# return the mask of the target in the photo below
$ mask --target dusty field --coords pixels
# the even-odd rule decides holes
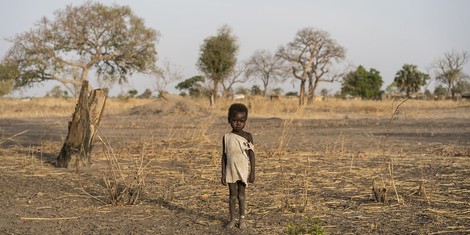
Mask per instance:
[[[470,102],[405,101],[393,116],[399,102],[326,101],[296,112],[295,101],[283,100],[271,102],[260,100],[246,100],[251,112],[246,130],[253,133],[256,146],[257,168],[257,181],[247,188],[248,216],[249,229],[243,231],[236,229],[228,230],[223,228],[228,218],[228,189],[220,184],[220,144],[222,135],[230,130],[225,117],[229,101],[220,102],[216,109],[209,109],[196,102],[172,97],[166,101],[109,101],[101,126],[100,138],[96,138],[92,166],[85,169],[60,169],[53,166],[67,132],[67,124],[73,111],[74,101],[35,100],[28,102],[0,100],[0,234],[285,234],[288,229],[301,226],[323,230],[328,234],[470,234]],[[143,192],[135,205],[111,205],[110,179],[121,187],[133,188],[137,181]],[[383,203],[374,202],[371,190],[373,178],[381,186],[387,188],[388,201]]]

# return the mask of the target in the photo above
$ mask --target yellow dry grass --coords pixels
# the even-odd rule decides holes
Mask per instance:
[[[219,99],[216,106],[213,110],[216,114],[225,115],[230,104],[237,102],[243,103],[247,105],[250,111],[251,117],[267,117],[288,118],[295,114],[295,119],[342,119],[371,118],[386,118],[391,116],[396,107],[402,100],[373,101],[365,100],[344,100],[331,98],[324,101],[318,101],[311,105],[299,108],[298,103],[298,99],[294,98],[282,97],[281,99],[272,101],[264,97],[250,97],[246,99],[234,101],[226,99]],[[26,100],[20,99],[0,99],[0,118],[53,117],[66,117],[71,115],[76,103],[76,99],[35,98]],[[406,118],[445,118],[450,114],[444,110],[456,109],[470,106],[470,102],[466,101],[436,101],[414,100],[407,100],[405,105],[403,105],[399,114]],[[155,99],[132,99],[124,100],[111,98],[107,100],[105,114],[118,114],[129,110],[155,101]],[[191,100],[202,107],[208,107],[209,104],[207,99]],[[173,102],[171,96],[166,102]],[[437,117],[435,110],[441,110]],[[469,113],[466,117],[470,117]]]
[[[314,102],[313,104],[299,108],[297,98],[292,98],[284,97],[278,100],[271,101],[269,98],[259,97],[251,97],[246,99],[237,101],[219,99],[215,109],[221,114],[226,115],[227,110],[231,103],[238,102],[246,104],[250,111],[251,117],[270,117],[285,118],[306,119],[346,119],[369,118],[390,118],[397,107],[405,99],[395,100],[376,101],[368,100],[346,100],[331,98],[321,101]],[[405,103],[400,109],[399,115],[404,118],[441,118],[452,117],[452,114],[445,111],[448,110],[470,107],[470,102],[466,101],[438,101],[416,100],[409,99]],[[436,114],[436,110],[441,111]],[[469,114],[464,117],[470,117]]]
[[[0,99],[0,118],[17,118],[40,117],[66,117],[71,116],[74,110],[77,100],[75,99],[37,98],[27,99]],[[108,99],[106,105],[106,114],[113,114],[123,112],[135,107],[143,105],[153,101],[150,99],[130,99],[126,101],[117,99]]]

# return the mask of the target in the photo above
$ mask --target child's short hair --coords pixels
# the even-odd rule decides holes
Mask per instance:
[[[244,104],[238,103],[233,103],[229,108],[228,114],[228,118],[232,117],[236,114],[234,113],[246,113],[247,118],[248,116],[248,109]]]

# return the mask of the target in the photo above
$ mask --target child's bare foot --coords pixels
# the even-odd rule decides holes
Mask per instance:
[[[242,229],[246,229],[247,227],[246,223],[244,219],[245,218],[241,218],[239,221],[239,228]]]
[[[235,227],[236,223],[236,221],[235,220],[231,220],[226,226],[226,228],[231,229]]]

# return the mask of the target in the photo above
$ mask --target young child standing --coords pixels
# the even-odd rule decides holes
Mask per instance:
[[[239,228],[244,230],[247,226],[245,220],[245,208],[246,204],[245,195],[245,189],[248,183],[253,183],[255,179],[255,156],[252,135],[244,130],[248,116],[248,109],[244,104],[236,103],[230,106],[228,114],[228,121],[232,129],[230,133],[224,135],[222,142],[223,149],[222,160],[222,173],[221,182],[225,187],[228,183],[229,191],[229,203],[230,221],[227,226],[227,228],[233,228],[236,224],[235,208],[237,199],[239,204]]]

